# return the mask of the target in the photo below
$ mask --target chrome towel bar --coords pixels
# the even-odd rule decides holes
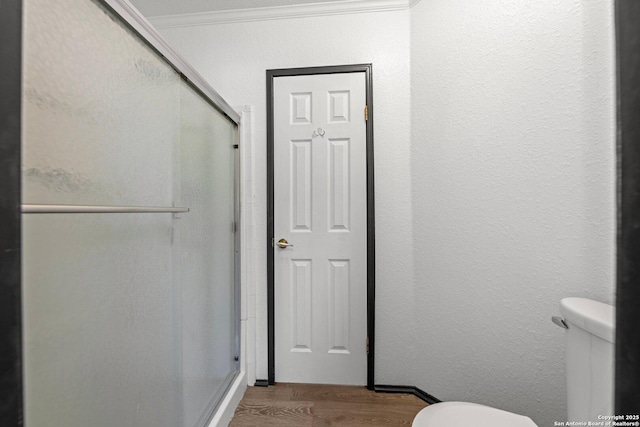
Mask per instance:
[[[29,214],[49,214],[72,213],[172,213],[189,212],[189,208],[183,207],[158,207],[136,206],[114,206],[80,205],[59,205],[37,204],[22,204],[22,213]]]

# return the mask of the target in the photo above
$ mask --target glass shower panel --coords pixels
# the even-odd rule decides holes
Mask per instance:
[[[176,426],[181,421],[179,343],[176,335],[171,240],[173,220],[170,214],[78,215],[53,214],[23,216],[24,304],[25,422],[30,426]],[[174,200],[172,174],[176,160],[173,141],[179,137],[179,107],[180,79],[176,72],[93,2],[84,0],[29,0],[25,2],[23,173],[23,203],[51,204],[171,206]]]
[[[24,90],[26,121],[24,128],[26,159],[24,174],[27,196],[37,196],[38,203],[57,203],[161,205],[172,200],[172,177],[174,141],[179,137],[180,78],[177,73],[123,25],[116,21],[97,3],[90,0],[26,0],[25,5]]]
[[[237,372],[235,363],[237,331],[234,327],[233,189],[235,125],[201,98],[181,79],[180,75],[99,2],[90,0],[25,0],[24,21],[23,106],[23,204],[119,205],[124,206],[188,206],[192,210],[175,218],[170,214],[44,214],[23,216],[23,300],[25,387],[25,423],[29,426],[202,426]]]
[[[179,232],[181,259],[182,309],[182,359],[184,379],[183,390],[185,427],[201,426],[211,413],[231,382],[235,373],[234,270],[234,161],[235,125],[202,98],[184,82],[181,93],[181,140],[180,147],[181,193],[182,203],[192,210],[179,221]]]

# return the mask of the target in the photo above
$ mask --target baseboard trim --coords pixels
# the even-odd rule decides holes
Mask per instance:
[[[411,394],[430,404],[439,403],[442,401],[435,397],[418,388],[419,387],[412,386],[384,385],[374,385],[374,391],[380,393],[394,393]]]
[[[259,387],[268,387],[269,385],[269,381],[266,379],[256,379],[255,382],[254,386]]]

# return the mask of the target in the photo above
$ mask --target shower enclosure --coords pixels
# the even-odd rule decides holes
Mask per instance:
[[[238,115],[175,54],[124,0],[25,0],[23,13],[22,160],[22,257],[24,404],[26,426],[112,426],[197,427],[206,425],[239,371],[238,200],[237,166]]]

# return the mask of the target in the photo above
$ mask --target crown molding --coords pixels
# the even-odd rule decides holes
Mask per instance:
[[[204,95],[205,98],[234,122],[239,124],[240,116],[194,68],[164,40],[155,27],[143,16],[139,12],[128,0],[98,0],[120,18],[129,26],[145,41],[163,57],[171,66]]]
[[[409,8],[410,8],[416,5],[420,0],[409,0]]]
[[[359,13],[388,11],[407,10],[412,2],[414,3],[418,0],[350,0],[346,1],[339,1],[260,8],[217,11],[198,13],[149,17],[148,19],[157,29],[230,23],[284,19]]]

